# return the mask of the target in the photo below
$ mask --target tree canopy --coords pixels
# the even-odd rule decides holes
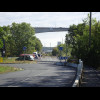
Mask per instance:
[[[71,25],[69,29],[69,33],[67,34],[66,35],[66,45],[70,45],[70,48],[72,48],[71,52],[72,56],[74,56],[79,59],[81,59],[85,62],[84,63],[90,66],[96,67],[100,67],[100,45],[99,47],[100,43],[100,22],[98,21],[94,18],[92,18],[91,33],[91,47],[89,47],[89,14],[87,18],[82,21],[84,22],[77,25]],[[68,39],[69,37],[69,41]]]
[[[41,51],[42,45],[42,44],[40,40],[36,38],[35,33],[35,31],[33,27],[28,23],[22,22],[24,23],[14,23],[16,22],[12,23],[11,25],[0,27],[0,37],[4,39],[5,41],[6,56],[19,56],[22,52],[23,54],[23,47],[26,46],[27,48],[26,53],[32,53],[36,50],[37,51]]]
[[[0,40],[0,49],[2,49],[3,45],[3,43],[1,39]]]

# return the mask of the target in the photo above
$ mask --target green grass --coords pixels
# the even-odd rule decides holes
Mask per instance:
[[[35,59],[34,61],[26,61],[28,60],[22,61],[15,61],[16,58],[4,58],[3,62],[1,63],[9,63],[7,64],[12,63],[19,63],[17,64],[22,63],[36,63]]]
[[[7,66],[0,66],[0,74],[11,72],[22,70],[23,69],[13,67]]]

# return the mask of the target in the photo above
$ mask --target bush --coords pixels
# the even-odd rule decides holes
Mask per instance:
[[[89,66],[91,66],[95,68],[96,68],[100,67],[100,21],[97,22],[96,19],[92,19],[91,32],[91,45],[89,48],[89,25],[86,23],[89,23],[84,21],[82,24],[74,25],[70,26],[69,33],[66,37],[66,45],[71,44],[72,46],[71,45],[72,51],[72,56],[76,56],[78,58],[76,59],[81,59],[84,63],[85,64]],[[68,42],[68,38],[70,39],[69,44]],[[75,62],[72,60],[70,61],[69,59],[70,62]]]

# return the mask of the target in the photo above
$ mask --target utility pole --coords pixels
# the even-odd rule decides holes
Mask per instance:
[[[89,34],[89,49],[91,46],[91,22],[92,12],[90,12],[90,23]]]

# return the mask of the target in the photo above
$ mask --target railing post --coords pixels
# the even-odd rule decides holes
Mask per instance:
[[[77,67],[77,70],[75,82],[74,81],[73,87],[80,87],[82,81],[83,71],[83,60],[82,62],[80,58],[79,61],[79,63]]]
[[[81,81],[83,77],[83,61],[81,61]]]
[[[79,59],[79,65],[81,63],[81,59]]]

